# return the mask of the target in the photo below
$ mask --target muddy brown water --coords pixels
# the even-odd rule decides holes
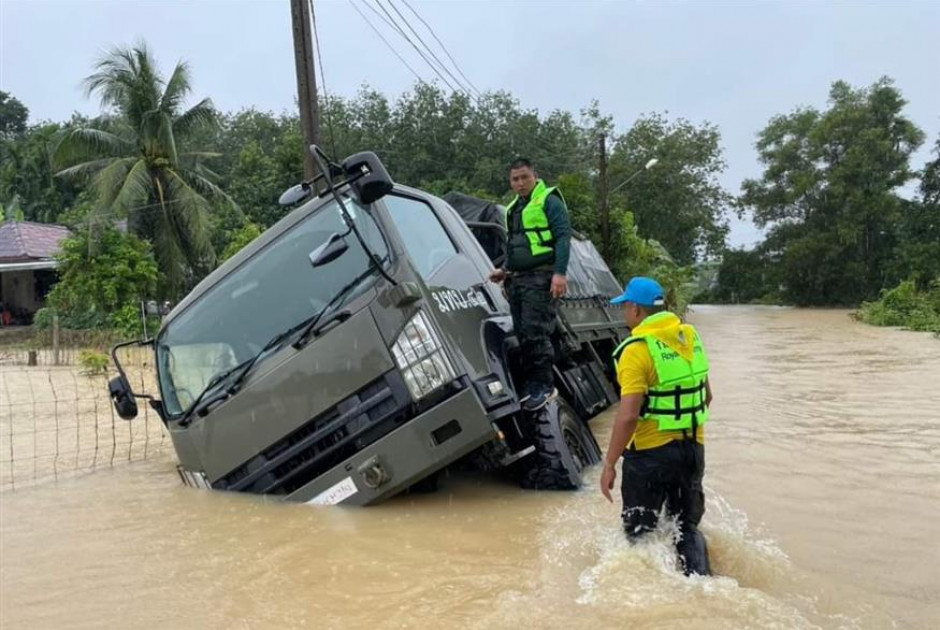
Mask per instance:
[[[691,318],[699,327],[711,352],[716,398],[707,449],[707,511],[703,524],[718,577],[686,579],[675,573],[667,526],[642,545],[630,547],[619,532],[618,507],[607,504],[596,489],[597,470],[590,471],[587,487],[578,493],[527,493],[485,475],[453,474],[436,495],[404,496],[368,509],[318,508],[181,488],[174,473],[172,453],[78,477],[0,494],[0,626],[4,628],[617,628],[932,628],[940,626],[940,342],[927,335],[869,327],[853,322],[845,312],[749,307],[697,307]],[[609,411],[591,423],[601,442],[606,442],[611,416]]]

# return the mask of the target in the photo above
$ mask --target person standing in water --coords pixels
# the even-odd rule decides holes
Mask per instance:
[[[666,309],[664,292],[660,284],[651,278],[634,277],[627,285],[623,294],[610,302],[623,305],[625,320],[632,334],[618,346],[614,353],[621,398],[603,467],[600,483],[602,494],[612,503],[611,493],[617,475],[615,464],[623,457],[621,490],[623,505],[621,517],[627,538],[634,541],[656,527],[660,510],[665,503],[669,515],[676,518],[679,529],[677,551],[685,574],[711,575],[706,542],[698,527],[705,510],[702,482],[704,471],[704,429],[712,399],[707,355],[698,332]]]

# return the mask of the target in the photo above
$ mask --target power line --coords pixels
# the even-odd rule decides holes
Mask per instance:
[[[401,19],[427,51],[438,64],[447,74],[452,79],[467,93],[471,95],[471,90],[467,89],[460,81],[446,66],[420,36],[416,30],[394,4],[393,0],[387,0],[389,5]],[[473,88],[476,92],[475,96],[479,97],[479,92]],[[377,4],[380,1],[376,0]]]
[[[437,68],[433,63],[411,39],[392,17],[385,8],[378,0],[374,0],[375,4],[380,8],[385,15],[384,17],[370,4],[364,0],[367,7],[371,10],[404,39],[414,49],[435,75],[443,81],[452,92],[466,92],[463,88],[455,87]]]
[[[368,18],[353,2],[353,0],[347,0],[349,3],[390,50],[412,73],[418,80],[419,82],[424,83],[424,79],[413,69],[385,38],[377,28],[372,23]]]
[[[385,8],[376,0],[374,0],[375,4],[380,8],[385,15],[381,13],[371,4],[366,0],[362,0],[364,4],[390,28],[400,36],[414,48],[422,59],[431,69],[447,86],[450,90],[455,92],[460,90],[444,77],[440,73],[430,60],[423,53],[408,37],[407,35],[397,23],[392,20],[391,16]]]
[[[320,45],[320,39],[318,33],[316,18],[314,10],[313,0],[308,0],[313,28],[313,32],[316,50],[317,64],[318,62],[320,73],[320,79],[322,86],[324,97],[324,101],[327,107],[326,116],[327,114],[327,123],[330,129],[330,133],[331,147],[334,158],[336,158],[335,131],[333,124],[332,111],[332,106],[330,102],[323,67],[322,55]]]
[[[467,77],[443,43],[438,37],[433,29],[410,4],[407,0],[401,0],[408,8],[428,30],[440,46],[452,63],[454,67],[470,87],[479,95],[480,91],[476,87]]]
[[[478,95],[480,91],[460,68],[455,59],[451,56],[450,52],[431,27],[407,0],[402,0],[408,8],[429,31],[434,39],[441,47],[447,57],[467,83],[471,87],[475,90]]]

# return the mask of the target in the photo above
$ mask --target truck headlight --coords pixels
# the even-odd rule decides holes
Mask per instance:
[[[392,348],[396,363],[414,400],[418,400],[457,378],[455,371],[436,333],[423,312],[419,312],[405,326]]]

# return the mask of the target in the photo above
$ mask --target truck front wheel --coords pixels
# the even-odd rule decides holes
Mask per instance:
[[[524,419],[530,430],[537,451],[519,462],[522,467],[521,486],[528,489],[573,490],[582,486],[582,472],[584,468],[600,462],[602,455],[591,431],[568,404],[559,397],[555,397],[544,407],[536,412],[525,415]]]

